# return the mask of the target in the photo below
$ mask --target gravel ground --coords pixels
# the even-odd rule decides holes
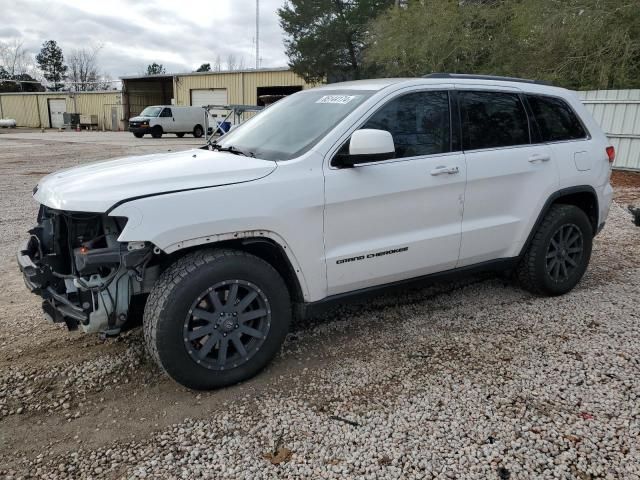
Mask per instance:
[[[139,327],[107,343],[42,322],[37,300],[24,290],[12,257],[18,241],[36,214],[28,194],[38,177],[28,172],[51,170],[89,160],[164,148],[161,143],[145,147],[83,144],[38,140],[5,140],[0,136],[0,273],[7,281],[0,293],[0,472],[0,478],[472,478],[514,479],[519,478],[640,479],[640,296],[639,231],[626,210],[614,203],[605,230],[596,239],[591,265],[581,284],[570,294],[552,299],[532,296],[506,280],[485,276],[380,296],[361,304],[345,305],[295,326],[276,362],[256,378],[239,386],[208,393],[189,392],[164,378],[146,358]],[[624,184],[625,199],[640,187]]]

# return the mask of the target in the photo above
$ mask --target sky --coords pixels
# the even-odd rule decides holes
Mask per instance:
[[[100,70],[115,78],[122,76],[143,74],[148,64],[156,62],[164,65],[167,73],[190,72],[206,61],[213,64],[219,53],[224,68],[228,54],[243,59],[246,68],[255,68],[255,0],[212,0],[208,1],[186,0],[72,0],[0,0],[0,41],[22,40],[30,54],[35,55],[45,40],[55,40],[65,53],[77,48],[100,48],[98,59]],[[285,0],[260,0],[260,67],[282,67],[288,65],[283,43],[283,33],[279,25],[276,11]]]

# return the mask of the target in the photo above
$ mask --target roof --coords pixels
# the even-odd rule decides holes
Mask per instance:
[[[393,85],[407,84],[405,86],[426,85],[480,85],[493,86],[535,92],[540,92],[552,90],[566,90],[559,87],[552,86],[531,81],[525,81],[522,79],[513,79],[506,77],[493,77],[489,76],[485,77],[471,76],[438,76],[433,77],[393,78],[384,78],[343,82],[324,85],[315,88],[330,90],[339,90],[343,89],[356,90],[371,90],[378,91]]]
[[[273,68],[268,68],[233,70],[207,71],[208,72],[185,72],[169,73],[149,75],[142,75],[124,76],[118,77],[122,80],[138,80],[164,78],[171,78],[175,76],[187,76],[210,75],[224,74],[247,73],[275,72],[290,71],[290,67],[275,67]]]

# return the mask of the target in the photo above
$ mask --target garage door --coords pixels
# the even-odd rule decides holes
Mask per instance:
[[[194,106],[219,105],[228,105],[227,89],[191,89],[191,105]],[[209,126],[215,125],[215,121],[221,121],[227,116],[228,112],[227,110],[210,110],[208,122]]]
[[[194,106],[219,105],[228,105],[227,90],[225,89],[191,89],[191,105]]]
[[[50,117],[51,128],[62,128],[64,125],[64,120],[63,115],[66,111],[66,99],[49,99],[48,101]]]

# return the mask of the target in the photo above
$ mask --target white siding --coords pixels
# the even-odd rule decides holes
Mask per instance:
[[[640,170],[640,88],[631,90],[602,90],[578,92],[584,104],[604,130],[616,150],[616,160],[613,167],[627,169]]]

